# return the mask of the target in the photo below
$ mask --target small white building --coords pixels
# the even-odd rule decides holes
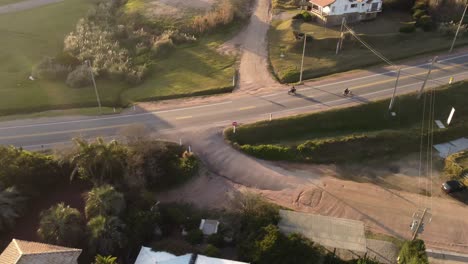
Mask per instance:
[[[203,233],[203,234],[207,236],[218,233],[219,221],[216,220],[202,219],[200,224],[199,228]]]
[[[308,0],[307,9],[318,17],[321,22],[327,25],[340,25],[344,16],[349,24],[350,23],[373,19],[376,18],[377,14],[382,11],[382,4],[383,0]]]

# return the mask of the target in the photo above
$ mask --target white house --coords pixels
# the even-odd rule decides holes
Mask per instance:
[[[217,258],[209,257],[202,255],[189,253],[184,255],[178,256],[162,251],[154,251],[150,248],[146,247],[142,247],[138,256],[136,260],[135,264],[248,264],[248,263],[229,260]]]
[[[370,20],[376,18],[377,14],[382,11],[382,4],[383,0],[308,0],[307,9],[316,15],[321,21],[323,23],[327,25],[340,25],[344,16],[349,24],[350,23],[366,20]]]

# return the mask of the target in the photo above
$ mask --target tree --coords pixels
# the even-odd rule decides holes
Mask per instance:
[[[80,243],[84,233],[84,224],[82,216],[78,210],[65,205],[63,202],[40,213],[40,219],[39,228],[37,232],[40,238],[47,243],[56,244],[64,246],[75,247]]]
[[[297,234],[293,234],[286,236],[279,231],[278,226],[270,225],[262,229],[262,234],[258,237],[254,244],[252,259],[254,263],[263,264],[284,264],[307,263],[313,264],[314,263],[321,263],[320,251],[314,247],[312,242]]]
[[[116,257],[108,256],[103,256],[98,254],[95,258],[95,260],[93,264],[117,264],[117,259]]]
[[[123,233],[125,226],[121,220],[117,217],[113,216],[108,217],[100,215],[89,220],[87,226],[89,237],[89,245],[91,250],[101,254],[107,255],[112,254],[118,249],[120,249],[124,247],[126,243],[124,234]]]
[[[125,201],[124,196],[121,192],[116,191],[114,187],[110,185],[104,185],[99,187],[95,187],[89,191],[86,197],[85,214],[88,219],[95,217],[99,215],[110,216],[118,216],[124,211],[125,207]]]
[[[14,226],[16,219],[20,217],[23,212],[25,208],[26,198],[18,191],[14,187],[10,187],[0,192],[0,233],[8,229],[10,229]]]
[[[416,240],[410,241],[405,241],[405,242],[402,247],[399,254],[399,263],[402,264],[428,264],[428,258],[426,252],[425,244],[423,240],[417,239]]]
[[[70,158],[70,162],[76,167],[72,174],[72,179],[77,172],[83,178],[91,180],[94,184],[99,185],[106,183],[117,183],[121,180],[125,166],[125,162],[127,155],[127,149],[114,140],[106,144],[102,138],[97,138],[95,143],[89,143],[85,140],[75,137],[74,142],[77,148],[76,152]]]

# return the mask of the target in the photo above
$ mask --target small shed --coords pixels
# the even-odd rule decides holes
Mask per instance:
[[[200,225],[199,229],[201,230],[204,235],[208,236],[214,234],[216,234],[218,231],[219,221],[216,220],[202,219]]]

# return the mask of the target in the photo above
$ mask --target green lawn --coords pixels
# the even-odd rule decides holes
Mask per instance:
[[[307,43],[306,54],[304,62],[304,79],[308,79],[364,67],[384,63],[355,40],[348,39],[344,41],[344,48],[341,54],[335,55],[337,41],[339,36],[339,27],[327,28],[315,23],[306,23],[290,20],[273,20],[269,35],[269,42],[270,60],[276,75],[283,82],[295,82],[299,80],[299,72],[302,53],[303,41],[299,41],[294,38],[293,30],[309,33],[315,38]],[[451,43],[451,38],[443,37],[437,32],[423,32],[419,30],[411,34],[403,34],[398,32],[400,21],[405,22],[411,19],[403,13],[383,13],[375,20],[351,26],[363,39],[389,59],[394,60],[402,59],[421,54],[442,50],[448,50]],[[459,38],[458,45],[468,44],[468,38]]]
[[[232,129],[227,129],[225,133],[226,138],[248,153],[260,158],[275,160],[284,160],[305,161],[329,163],[333,162],[358,161],[380,157],[390,157],[419,151],[423,100],[416,99],[416,94],[412,93],[407,95],[399,96],[396,102],[397,118],[388,116],[388,108],[389,100],[384,100],[342,109],[259,122],[239,127],[234,135]],[[457,109],[457,119],[446,129],[434,128],[434,144],[448,141],[467,136],[468,126],[468,106],[464,101],[458,99],[468,97],[468,82],[460,82],[449,86],[444,86],[436,91],[435,119],[443,120],[448,116],[452,106]],[[426,113],[430,107],[425,107]]]
[[[10,4],[24,1],[26,0],[0,0],[0,6],[5,5],[6,5]]]
[[[32,81],[28,80],[32,67],[40,61],[43,56],[53,56],[62,50],[64,37],[73,30],[78,19],[84,15],[91,5],[92,0],[66,0],[66,1],[16,13],[0,15],[0,31],[2,38],[0,45],[0,115],[5,115],[61,109],[89,107],[95,107],[96,103],[94,91],[91,87],[76,89],[67,87],[64,83],[41,80]],[[101,79],[96,81],[103,105],[110,107],[120,107],[134,101],[169,98],[230,91],[234,71],[235,57],[217,54],[216,48],[235,33],[242,26],[238,23],[232,27],[210,37],[206,37],[195,44],[178,47],[167,58],[161,59],[153,65],[151,74],[143,84],[132,88],[125,84]]]

